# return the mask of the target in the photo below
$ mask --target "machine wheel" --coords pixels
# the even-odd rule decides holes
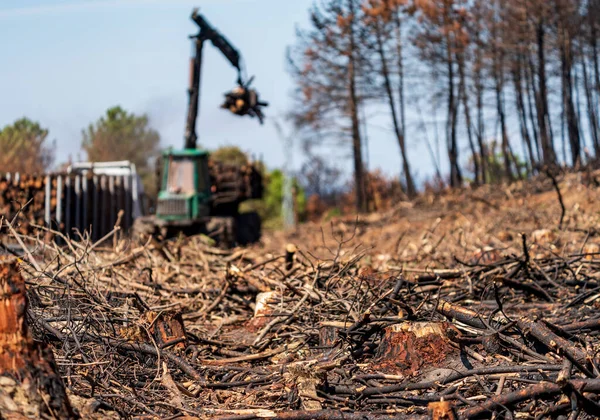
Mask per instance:
[[[233,217],[211,217],[210,221],[206,225],[207,236],[208,236],[217,242],[217,245],[223,248],[232,248],[235,244],[235,234],[236,230],[235,221]]]
[[[239,214],[237,218],[237,233],[236,237],[238,244],[243,246],[255,243],[259,241],[261,237],[261,219],[257,212],[250,212]]]
[[[144,243],[147,241],[149,237],[156,236],[157,232],[155,220],[152,216],[143,216],[136,219],[135,220],[131,229],[131,236],[133,240],[137,242]]]

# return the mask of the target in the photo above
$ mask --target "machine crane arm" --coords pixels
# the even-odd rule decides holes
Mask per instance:
[[[195,43],[195,55],[191,59],[190,65],[189,100],[185,134],[185,149],[195,149],[197,144],[196,123],[199,111],[200,85],[202,62],[202,53],[204,41],[210,41],[238,71],[238,87],[226,95],[226,101],[223,107],[238,115],[244,115],[257,116],[262,124],[263,116],[260,108],[268,105],[267,103],[259,100],[256,92],[248,88],[249,82],[245,84],[242,79],[241,60],[240,54],[225,37],[214,28],[208,22],[202,15],[198,13],[198,9],[194,9],[191,18],[198,26],[200,30],[198,34],[191,37]]]
[[[194,9],[192,16],[192,20],[199,26],[200,30],[199,37],[203,38],[206,40],[210,40],[214,46],[220,50],[221,52],[236,69],[241,73],[240,58],[240,54],[226,38],[210,25],[204,17],[200,14],[199,14],[197,9]]]

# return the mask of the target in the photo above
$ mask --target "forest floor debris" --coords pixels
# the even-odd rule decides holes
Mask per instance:
[[[387,213],[301,225],[296,232],[267,232],[260,245],[230,250],[211,248],[201,237],[179,238],[163,243],[132,243],[116,230],[101,243],[67,240],[60,246],[35,238],[12,232],[28,246],[21,263],[29,300],[28,320],[35,338],[50,345],[74,407],[90,416],[99,409],[123,418],[305,419],[480,418],[597,418],[600,396],[600,314],[600,259],[598,174],[584,173],[558,177],[565,213],[549,178],[499,187],[426,196]]]

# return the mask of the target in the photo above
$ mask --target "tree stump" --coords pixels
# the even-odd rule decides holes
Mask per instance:
[[[254,313],[254,317],[248,322],[247,326],[250,331],[257,331],[265,327],[268,323],[272,321],[275,308],[281,299],[280,293],[276,291],[261,292],[256,296],[256,300]]]
[[[442,401],[438,402],[431,402],[428,407],[432,420],[457,420],[457,416],[452,402],[448,401]]]
[[[453,357],[458,358],[458,350],[451,346],[448,336],[453,334],[448,331],[455,329],[451,324],[444,322],[406,322],[385,328],[383,337],[378,350],[377,357],[379,361],[376,367],[385,371],[411,376],[425,373],[430,370],[441,367],[445,367],[449,358]]]
[[[24,281],[19,272],[16,259],[0,261],[0,418],[11,419],[31,419],[50,418],[73,419],[79,418],[70,405],[63,382],[58,372],[52,351],[43,343],[35,342],[28,328],[26,317],[28,305]]]
[[[149,330],[155,340],[156,344],[162,348],[173,346],[175,349],[184,350],[187,345],[187,341],[184,323],[181,312],[170,311],[157,313],[152,311],[147,311],[145,314],[146,320],[150,326]]]

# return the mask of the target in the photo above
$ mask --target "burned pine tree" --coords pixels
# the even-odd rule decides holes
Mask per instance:
[[[340,139],[344,142],[351,140],[355,183],[356,209],[360,212],[367,212],[367,198],[365,174],[363,159],[363,140],[361,135],[359,111],[364,106],[369,88],[372,84],[370,67],[369,52],[364,43],[364,29],[359,23],[363,12],[359,0],[328,0],[310,10],[311,27],[307,30],[298,31],[296,44],[288,53],[289,70],[295,82],[296,102],[292,115],[295,125],[316,134],[316,142],[322,144],[327,137]]]
[[[406,101],[405,96],[404,33],[403,22],[406,5],[404,1],[372,0],[363,6],[364,16],[364,24],[367,29],[368,38],[367,43],[376,53],[372,60],[376,63],[374,71],[382,80],[383,92],[381,92],[382,100],[388,103],[395,136],[399,146],[402,162],[402,171],[404,175],[407,195],[414,198],[416,191],[416,187],[411,171],[407,148],[406,131]]]
[[[468,34],[466,28],[462,23],[467,12],[465,0],[457,0],[440,2],[423,0],[415,3],[414,13],[418,21],[417,30],[414,36],[414,43],[418,47],[421,60],[425,63],[433,66],[445,85],[442,89],[447,100],[446,136],[448,156],[450,167],[450,185],[454,187],[462,186],[463,176],[459,158],[458,120],[460,103],[458,60],[468,41]]]

